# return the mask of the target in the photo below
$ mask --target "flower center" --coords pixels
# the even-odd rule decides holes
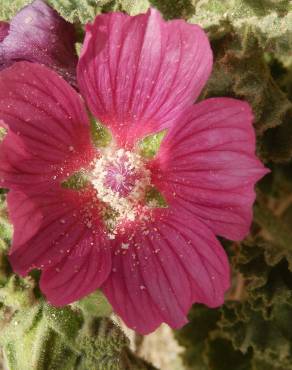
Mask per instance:
[[[114,150],[109,148],[104,151],[102,156],[95,162],[93,171],[91,173],[91,181],[97,192],[98,198],[107,205],[104,217],[104,219],[110,229],[113,230],[119,222],[123,220],[134,221],[144,206],[145,196],[146,191],[150,184],[150,171],[145,167],[145,163],[143,159],[139,154],[123,149]]]

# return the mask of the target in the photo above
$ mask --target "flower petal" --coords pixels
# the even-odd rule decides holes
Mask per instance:
[[[149,133],[168,127],[177,120],[184,108],[192,104],[198,96],[210,73],[212,64],[212,54],[207,37],[200,27],[178,20],[166,22],[162,19],[158,11],[151,9],[148,13],[133,17],[120,13],[103,14],[96,17],[94,24],[88,25],[84,45],[78,67],[78,84],[91,110],[99,120],[113,130],[120,144],[126,144],[131,145],[136,139]]]
[[[44,64],[54,69],[72,84],[76,85],[76,69],[78,58],[75,49],[75,44],[76,40],[74,26],[67,22],[53,9],[44,2],[40,0],[36,0],[19,11],[10,23],[9,34],[5,37],[0,45],[0,63],[10,63],[21,60],[25,60]]]
[[[9,23],[1,21],[0,22],[0,42],[2,42],[8,34],[9,32]]]
[[[62,306],[73,302],[84,297],[101,286],[108,276],[111,270],[111,252],[108,246],[102,238],[100,234],[93,234],[88,231],[74,248],[73,252],[68,255],[59,263],[53,267],[43,270],[40,282],[40,287],[50,303],[56,306]]]
[[[210,229],[201,222],[195,219],[191,220],[186,212],[179,213],[174,207],[168,216],[154,222],[143,232],[138,232],[128,241],[117,240],[115,252],[113,259],[113,271],[102,288],[114,309],[122,318],[128,326],[142,334],[146,334],[152,331],[164,321],[175,329],[183,326],[187,321],[186,315],[193,302],[205,303],[212,308],[222,304],[224,299],[224,293],[229,287],[229,267],[225,252]],[[129,245],[127,249],[123,249],[125,245]]]
[[[9,23],[0,21],[0,43],[4,40],[7,35],[8,35],[10,26],[9,27]],[[4,59],[0,57],[0,71],[5,68],[6,68],[12,64],[10,63],[12,62],[3,60]],[[1,45],[0,47],[1,49]]]
[[[94,203],[90,194],[61,189],[57,191],[53,190],[42,194],[32,194],[11,190],[8,195],[8,206],[10,218],[14,227],[13,240],[9,258],[14,271],[21,275],[25,275],[33,268],[49,269],[53,267],[63,268],[69,273],[70,263],[67,267],[67,259],[84,266],[87,256],[94,256],[109,253],[105,239],[105,233],[97,214],[95,218],[89,220],[88,210]],[[99,262],[95,260],[97,268]]]
[[[86,111],[82,102],[75,90],[54,72],[43,66],[26,62],[20,62],[1,72],[0,77],[0,125],[10,128],[9,133],[1,145],[0,154],[0,178],[4,187],[15,188],[20,188],[26,185],[38,187],[38,192],[42,186],[49,187],[65,178],[73,172],[88,164],[94,155],[90,137],[89,123]]]
[[[252,218],[252,205],[255,199],[254,186],[257,181],[269,171],[262,164],[255,155],[255,136],[252,124],[252,114],[248,104],[238,100],[227,98],[213,98],[197,104],[186,113],[183,124],[173,128],[162,143],[157,157],[152,164],[153,170],[153,181],[167,199],[169,204],[175,204],[183,209],[187,209],[190,214],[203,220],[216,234],[234,240],[239,240],[245,237],[249,231]]]

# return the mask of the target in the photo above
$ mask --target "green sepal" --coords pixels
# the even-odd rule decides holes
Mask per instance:
[[[0,142],[3,140],[7,133],[7,129],[6,129],[2,127],[0,127]]]
[[[77,172],[68,178],[67,180],[63,181],[61,185],[63,188],[75,190],[80,190],[84,188],[85,188],[88,183],[88,180],[85,174],[81,172]]]
[[[145,201],[148,206],[155,208],[166,208],[169,206],[168,205],[165,199],[161,193],[156,187],[152,186],[146,191],[145,197]]]
[[[154,157],[157,153],[164,138],[167,132],[167,130],[166,129],[157,133],[150,135],[147,136],[140,141],[138,145],[139,145],[139,149],[140,155],[146,158],[150,159]]]
[[[92,316],[97,317],[102,317],[109,316],[112,312],[112,308],[101,291],[98,290],[93,293],[74,303],[72,306],[77,308],[81,310],[84,314],[84,317],[88,317]]]
[[[103,125],[99,122],[95,120],[92,116],[90,116],[91,134],[91,136],[94,146],[98,148],[103,147],[105,147],[109,145],[112,139],[112,136],[109,130]]]

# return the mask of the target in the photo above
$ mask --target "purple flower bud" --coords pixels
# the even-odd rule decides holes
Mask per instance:
[[[5,22],[0,22],[0,70],[7,67],[16,61],[24,60],[43,64],[55,70],[74,86],[76,83],[76,67],[78,59],[75,48],[76,39],[74,26],[66,21],[53,9],[44,2],[40,0],[35,0],[29,5],[20,10],[11,21],[10,25]]]

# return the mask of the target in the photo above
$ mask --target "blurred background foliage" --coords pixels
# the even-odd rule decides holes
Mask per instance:
[[[48,0],[50,4],[68,20],[75,23],[77,27],[93,19],[96,14],[116,10],[127,12],[132,15],[145,11],[151,6],[157,7],[166,19],[183,18],[190,22],[199,24],[206,30],[211,41],[215,57],[213,73],[201,97],[229,96],[247,100],[253,107],[257,137],[257,154],[272,171],[257,187],[257,200],[254,210],[254,222],[250,236],[241,243],[233,243],[222,240],[232,262],[233,272],[233,286],[223,307],[215,310],[198,305],[194,306],[189,315],[190,323],[175,333],[177,340],[186,349],[182,355],[187,370],[292,370],[292,2],[288,0],[83,0]],[[128,348],[128,340],[118,327],[109,320],[110,309],[102,296],[97,293],[74,305],[60,310],[50,307],[43,301],[37,287],[38,273],[33,274],[28,279],[21,279],[12,274],[7,261],[6,253],[11,237],[11,227],[7,220],[4,190],[0,195],[0,320],[1,336],[0,343],[4,349],[4,357],[12,370],[58,369],[102,369],[155,369],[150,365],[137,358]],[[0,18],[9,20],[17,10],[30,1],[24,0],[0,0]]]

